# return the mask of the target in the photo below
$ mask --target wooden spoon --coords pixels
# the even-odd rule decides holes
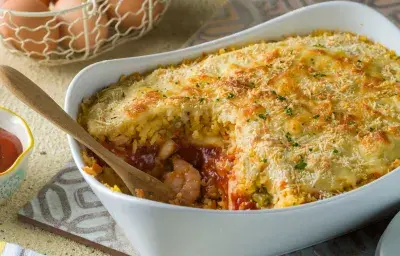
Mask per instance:
[[[8,66],[0,66],[0,83],[6,87],[18,98],[24,103],[50,121],[62,130],[70,135],[79,142],[91,150],[108,164],[118,175],[123,181],[132,194],[136,195],[135,189],[143,189],[147,198],[159,201],[166,201],[173,197],[172,191],[162,182],[150,175],[130,165],[105,148],[99,143],[75,121],[35,83],[18,71]]]

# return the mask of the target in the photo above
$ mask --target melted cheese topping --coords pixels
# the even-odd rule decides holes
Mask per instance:
[[[143,78],[136,74],[123,78],[115,85],[103,90],[83,104],[80,122],[99,141],[110,140],[117,144],[133,143],[133,149],[139,145],[160,143],[171,137],[175,130],[179,129],[187,139],[195,143],[217,145],[236,157],[229,176],[229,208],[233,209],[238,197],[247,198],[257,203],[257,208],[284,207],[318,200],[358,187],[387,173],[399,165],[400,149],[400,100],[399,95],[400,63],[392,52],[378,44],[371,43],[363,37],[346,33],[322,32],[304,37],[291,37],[279,42],[254,44],[237,50],[222,50],[217,54],[212,54],[195,61],[184,63],[176,67],[159,68]]]

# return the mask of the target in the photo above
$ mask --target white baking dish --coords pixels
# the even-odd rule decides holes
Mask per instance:
[[[400,202],[400,172],[396,170],[372,183],[350,192],[329,199],[290,208],[254,211],[218,211],[197,209],[170,205],[137,198],[112,192],[92,177],[81,171],[82,175],[119,225],[123,228],[128,238],[143,256],[187,256],[196,255],[217,256],[274,255],[299,249],[339,235],[358,227],[391,210]],[[210,52],[233,44],[238,45],[263,39],[270,40],[280,39],[284,35],[309,33],[316,29],[323,29],[348,31],[364,35],[384,45],[400,54],[400,32],[392,23],[379,13],[363,5],[349,2],[328,2],[302,8],[242,32],[215,41],[184,49],[160,54],[100,62],[84,69],[72,81],[67,93],[65,109],[73,118],[77,118],[78,106],[83,98],[91,95],[100,89],[116,81],[120,75],[151,70],[161,65],[178,63],[184,59],[198,56],[204,52]],[[84,166],[78,143],[69,136],[69,142],[75,162],[80,167]]]

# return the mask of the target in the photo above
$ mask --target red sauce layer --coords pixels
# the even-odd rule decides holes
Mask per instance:
[[[21,153],[22,155],[23,149],[22,145],[19,139],[13,134],[1,128],[0,129],[0,173],[4,172],[10,168],[14,163]]]
[[[240,196],[232,193],[231,198],[233,205],[234,210],[257,210],[256,203],[251,200],[250,199],[248,196]]]
[[[234,159],[229,159],[221,152],[221,148],[213,147],[203,147],[189,144],[179,143],[178,149],[176,154],[186,161],[193,165],[200,173],[206,185],[202,187],[202,196],[204,196],[211,199],[220,200],[224,203],[224,208],[228,208],[228,202],[227,198],[228,192],[228,181],[229,169],[230,164],[227,166],[218,166],[218,163],[224,163],[228,162],[232,163]]]
[[[152,170],[155,166],[155,159],[157,155],[158,151],[158,147],[154,146],[143,146],[138,148],[135,153],[132,153],[132,148],[118,148],[114,146],[110,143],[103,143],[104,148],[105,147],[116,155],[124,159],[128,163],[137,168],[143,171],[148,171]],[[100,165],[105,165],[104,161],[97,159]]]
[[[208,198],[223,202],[223,208],[228,208],[228,178],[230,167],[234,161],[234,157],[223,155],[221,148],[216,147],[200,146],[190,144],[179,140],[174,142],[176,142],[178,146],[177,151],[174,153],[195,167],[200,173],[203,181],[202,192],[202,198]],[[109,143],[102,144],[108,149],[125,160],[125,161],[139,169],[154,175],[153,169],[156,167],[156,158],[159,150],[159,146],[146,146],[138,147],[135,153],[132,153],[132,148],[118,148]],[[168,162],[163,162],[165,171],[167,171]],[[97,158],[99,165],[104,165],[104,162]]]

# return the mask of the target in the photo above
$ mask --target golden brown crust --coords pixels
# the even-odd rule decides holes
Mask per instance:
[[[99,93],[94,99],[83,105],[80,121],[96,139],[139,145],[161,143],[177,133],[196,143],[219,143],[227,154],[235,154],[235,160],[229,179],[230,209],[240,209],[248,206],[250,201],[258,208],[283,207],[319,200],[350,190],[383,175],[399,165],[400,147],[400,102],[399,98],[400,64],[393,52],[360,36],[347,33],[329,32],[318,32],[307,37],[290,37],[280,42],[255,44],[236,50],[232,49],[205,56],[195,61],[186,61],[178,66],[158,69],[143,78],[137,75],[125,78],[117,84]]]

